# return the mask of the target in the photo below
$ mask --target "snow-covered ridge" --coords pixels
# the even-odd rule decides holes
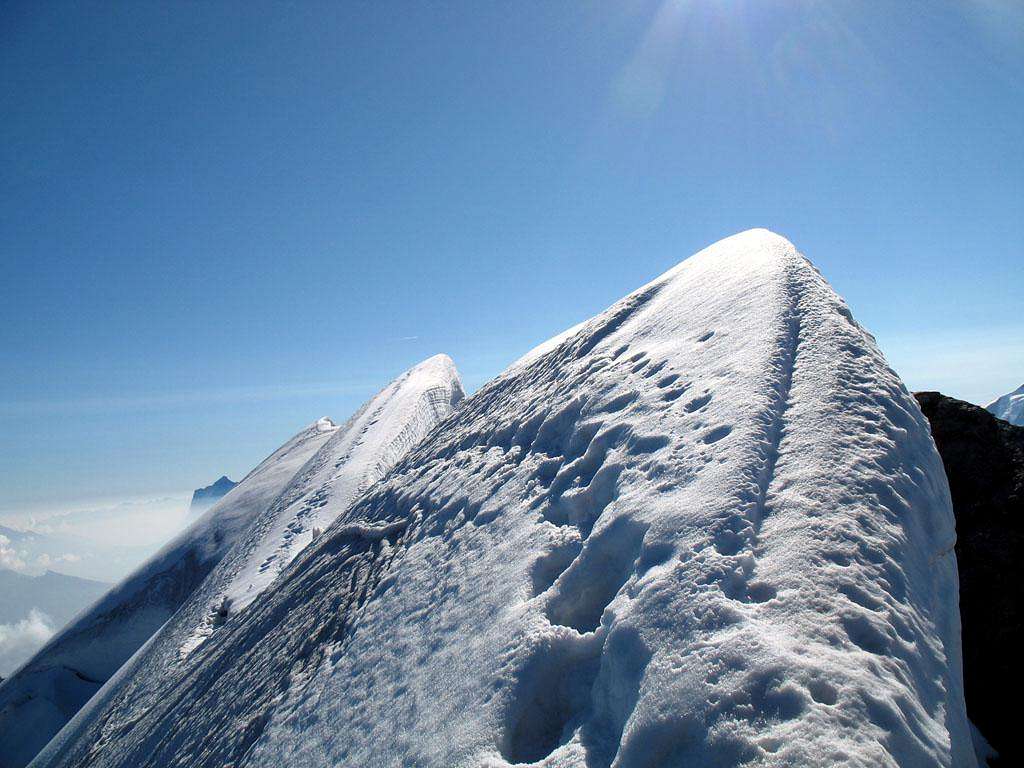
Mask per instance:
[[[398,459],[454,408],[464,395],[453,361],[445,355],[436,355],[402,374],[366,403],[310,458],[272,505],[257,517],[244,537],[204,585],[200,595],[182,613],[202,612],[193,629],[181,643],[180,652],[184,657],[206,640],[228,617],[241,611],[269,586],[298,553],[312,541],[316,532],[325,530],[367,487],[378,480]]]
[[[1024,426],[1024,384],[1018,389],[999,398],[986,406],[986,410],[997,417],[1017,426]]]
[[[262,462],[189,527],[50,640],[33,658],[0,686],[0,768],[13,768],[26,764],[124,662],[183,604],[260,510],[269,504],[306,460],[327,440],[335,425],[325,417],[299,432]]]
[[[842,301],[784,238],[757,229],[716,243],[511,369],[465,401],[294,559],[269,590],[179,663],[161,655],[138,658],[38,756],[36,766],[321,766],[573,766],[629,768],[747,765],[974,765],[962,695],[953,519],[945,477],[922,414]]]
[[[437,355],[405,372],[364,405],[341,428],[321,422],[312,426],[330,434],[325,443],[304,462],[276,498],[253,516],[242,537],[169,621],[138,651],[79,713],[69,728],[88,721],[107,705],[108,697],[153,676],[172,678],[179,670],[179,664],[208,639],[246,615],[244,608],[272,583],[281,569],[312,540],[314,532],[345,512],[352,500],[453,410],[464,395],[454,364],[447,356]]]
[[[22,765],[149,639],[146,649],[135,655],[140,660],[156,650],[166,650],[169,632],[150,638],[174,614],[178,633],[173,641],[176,653],[186,655],[259,594],[294,556],[368,485],[376,480],[464,397],[453,362],[439,354],[405,372],[368,402],[340,428],[326,416],[316,421],[266,459],[191,527],[113,591],[81,621],[77,634],[83,638],[71,648],[46,649],[32,662],[36,668],[23,684],[13,680],[0,689],[0,703],[5,692],[15,697],[31,689],[40,712],[20,711],[9,719],[9,732],[0,714],[0,768],[8,768],[7,755],[12,754],[10,765]],[[61,696],[59,716],[50,717],[55,695],[46,691],[55,679],[73,676],[88,676],[70,703]],[[16,748],[21,762],[13,760],[20,725],[34,725],[31,736]],[[102,666],[86,664],[94,655]]]

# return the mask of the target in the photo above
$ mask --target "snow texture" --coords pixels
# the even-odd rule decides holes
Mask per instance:
[[[999,398],[986,406],[986,410],[1001,419],[1017,426],[1024,426],[1024,384],[1018,389]]]
[[[921,412],[839,297],[786,239],[756,229],[718,242],[616,304],[546,350],[519,362],[464,403],[290,563],[270,590],[183,658],[175,646],[192,632],[188,622],[170,622],[162,656],[143,651],[41,752],[34,766],[572,766],[632,768],[753,765],[974,766],[962,691],[953,516],[943,470]]]
[[[0,768],[23,767],[127,659],[186,601],[258,512],[271,503],[311,455],[327,440],[336,427],[324,417],[297,434],[258,466],[197,521],[63,629],[0,688]]]
[[[225,623],[226,618],[241,611],[272,583],[298,552],[309,545],[317,531],[324,531],[367,488],[381,478],[388,469],[444,417],[448,415],[464,395],[454,363],[445,355],[436,355],[402,374],[365,404],[334,434],[300,471],[285,491],[259,515],[238,544],[179,616],[195,625],[180,645],[179,654],[185,657]]]

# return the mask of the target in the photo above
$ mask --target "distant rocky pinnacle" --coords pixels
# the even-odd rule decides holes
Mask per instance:
[[[196,489],[193,494],[190,506],[189,513],[192,514],[206,510],[238,484],[231,480],[226,476],[222,476],[211,485],[202,488]]]
[[[1004,692],[1018,690],[1024,681],[1017,653],[1024,644],[1024,589],[1017,569],[1024,555],[1024,429],[1000,420],[983,408],[932,391],[914,394],[928,420],[948,477],[957,528],[956,552],[959,571],[965,691],[968,716],[1001,756],[989,765],[1024,765],[1024,752],[1016,735],[1017,713],[1003,704]]]

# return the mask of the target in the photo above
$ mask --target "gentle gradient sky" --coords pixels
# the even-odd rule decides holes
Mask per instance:
[[[1024,9],[1013,0],[898,0],[891,2],[696,0],[500,3],[41,3],[34,0],[0,5],[0,361],[0,511],[20,514],[181,493],[227,472],[236,479],[300,427],[325,413],[340,420],[396,373],[439,350],[453,356],[472,390],[539,341],[590,315],[712,241],[758,225],[789,236],[845,297],[912,388],[938,388],[976,403],[1024,383]]]

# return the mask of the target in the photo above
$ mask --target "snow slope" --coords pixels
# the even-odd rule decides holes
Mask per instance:
[[[617,303],[548,350],[517,365],[475,394],[295,559],[267,593],[184,658],[169,641],[160,655],[144,650],[39,756],[34,766],[506,766],[510,764],[635,768],[747,765],[974,766],[962,692],[953,518],[943,470],[920,411],[840,298],[784,238],[756,229],[718,242]],[[182,641],[191,629],[183,624],[172,631]]]
[[[0,768],[24,766],[126,660],[174,613],[208,574],[258,512],[267,507],[315,451],[328,439],[337,427],[324,417],[297,434],[261,463],[208,512],[51,639],[34,657],[0,686]]]
[[[1018,426],[1024,426],[1024,384],[1020,388],[999,398],[986,406],[987,410],[998,418]]]
[[[162,631],[146,647],[164,649],[163,642],[172,637],[177,654],[187,655],[265,589],[288,562],[311,541],[315,529],[324,529],[363,489],[374,482],[458,403],[463,393],[453,362],[440,354],[406,371],[360,408],[341,428],[324,418],[299,435],[261,465],[202,518],[202,526],[193,526],[166,549],[163,561],[198,560],[204,567],[187,584],[175,582],[175,602],[164,600],[157,622],[134,611],[112,626],[110,621],[90,619],[87,648],[76,647],[73,662],[63,662],[102,683],[174,613],[173,626],[182,630],[180,635]],[[134,645],[105,662],[98,675],[94,667],[86,667],[81,657],[117,642],[127,627],[135,630]],[[134,595],[138,584],[152,590],[154,567],[142,568],[142,576],[129,579],[128,586]],[[6,754],[7,743],[0,731],[0,754]],[[237,494],[243,489],[250,491],[241,504]],[[126,601],[120,598],[113,604],[119,611]],[[163,576],[168,568],[162,564],[155,571]],[[91,696],[99,686],[93,684],[86,693]],[[113,610],[105,606],[101,612],[104,617]],[[0,687],[0,698],[8,686]],[[53,665],[48,655],[42,660]]]
[[[183,610],[175,626],[192,625],[179,644],[179,655],[187,656],[231,617],[250,604],[312,539],[317,530],[322,531],[351,505],[352,501],[379,478],[464,398],[456,367],[448,356],[436,355],[402,374],[363,406],[330,439],[301,470],[287,490],[257,518],[244,537]]]

